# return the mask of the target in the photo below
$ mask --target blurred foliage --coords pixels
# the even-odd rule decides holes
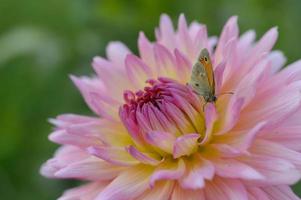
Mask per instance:
[[[133,52],[137,52],[137,37],[140,30],[145,31],[148,37],[153,39],[153,28],[158,25],[158,20],[161,13],[168,13],[176,23],[179,13],[184,13],[189,21],[197,20],[207,24],[211,35],[218,35],[225,21],[232,15],[238,15],[241,33],[250,28],[255,29],[260,36],[271,27],[275,25],[279,27],[280,36],[276,48],[283,50],[288,59],[288,64],[301,57],[301,45],[298,39],[301,34],[300,20],[301,16],[301,0],[281,0],[277,1],[269,0],[218,0],[214,1],[184,0],[167,1],[147,0],[143,1],[133,0],[28,0],[24,1],[10,0],[0,0],[0,73],[0,104],[1,108],[0,125],[0,199],[28,200],[41,199],[46,200],[56,199],[65,189],[77,184],[71,181],[47,180],[39,175],[39,168],[42,163],[51,156],[58,146],[48,141],[47,136],[52,129],[46,120],[61,113],[72,113],[91,114],[77,91],[68,78],[68,74],[91,74],[90,62],[93,56],[98,55],[105,56],[105,47],[110,40],[120,40],[127,44]],[[295,191],[301,196],[301,185],[295,187]]]

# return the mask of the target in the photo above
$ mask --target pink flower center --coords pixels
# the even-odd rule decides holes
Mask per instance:
[[[146,82],[151,86],[147,86],[143,89],[136,92],[128,91],[124,91],[124,98],[126,103],[120,108],[120,116],[127,129],[131,132],[135,131],[134,135],[138,135],[144,138],[153,131],[167,132],[175,138],[188,133],[197,133],[203,136],[205,128],[201,102],[199,97],[187,86],[167,78],[160,78],[157,80],[151,79]]]

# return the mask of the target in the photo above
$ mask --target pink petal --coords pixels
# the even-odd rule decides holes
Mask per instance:
[[[174,34],[174,30],[171,19],[170,19],[168,15],[164,14],[162,14],[160,18],[159,32],[157,32],[156,37],[158,41],[162,44],[166,46],[170,49],[174,49],[175,41]]]
[[[63,168],[59,170],[55,173],[55,176],[59,178],[72,178],[88,180],[100,181],[101,180],[110,180],[114,178],[124,169],[123,167],[115,166],[103,161],[98,158],[92,157],[87,158],[87,159],[72,163]]]
[[[138,47],[140,55],[140,56],[145,63],[150,67],[153,69],[154,67],[155,69],[155,61],[153,51],[153,44],[148,40],[143,32],[140,32],[139,34],[138,43]]]
[[[153,173],[150,178],[150,182],[149,183],[151,187],[154,187],[155,183],[156,182],[160,180],[174,180],[178,179],[184,174],[185,170],[185,164],[183,160],[179,158],[177,162],[165,162],[160,165]]]
[[[177,77],[179,77],[179,81],[182,83],[184,83],[189,79],[191,71],[191,67],[192,65],[190,61],[191,60],[188,60],[186,56],[181,53],[178,49],[175,49],[174,52],[176,62],[177,66],[176,68],[177,72]]]
[[[204,195],[204,194],[203,190],[195,190],[183,189],[181,186],[177,185],[174,188],[171,198],[173,200],[181,200],[185,199],[194,200],[207,200]]]
[[[103,94],[103,91],[96,85],[91,85],[91,83],[87,82],[87,79],[82,78],[78,78],[74,76],[71,76],[71,78],[74,83],[80,90],[85,99],[86,102],[93,111],[100,116],[106,117],[107,118],[111,120],[116,120],[118,116],[118,102],[117,102]],[[95,84],[100,84],[96,82]]]
[[[225,68],[225,64],[224,62],[220,62],[222,63],[218,64],[214,71],[216,83],[216,92],[219,96],[221,88],[223,81],[223,76]]]
[[[266,122],[260,122],[254,127],[246,132],[246,131],[237,132],[229,133],[224,136],[220,136],[222,137],[220,138],[217,137],[215,140],[216,146],[217,148],[219,145],[226,144],[230,146],[238,151],[238,153],[243,153],[247,151],[251,146],[253,142],[258,134],[264,127],[266,124]]]
[[[126,148],[118,147],[106,147],[97,146],[93,147],[88,147],[88,149],[87,149],[89,153],[106,161],[113,164],[123,166],[129,166],[134,165],[139,163],[139,161],[138,161],[131,156],[125,149]]]
[[[249,180],[261,180],[265,178],[260,174],[260,173],[250,166],[247,165],[237,160],[233,159],[214,159],[212,161],[215,167],[216,173],[217,174],[220,176],[228,178],[239,178]]]
[[[237,39],[239,32],[238,26],[237,23],[237,16],[234,16],[230,18],[225,25],[221,34],[217,47],[215,51],[215,63],[218,64],[222,61],[225,53],[224,50],[227,44],[230,40],[231,39]]]
[[[277,126],[277,124],[281,122],[294,113],[295,113],[300,106],[301,100],[300,88],[301,86],[301,81],[297,81],[292,83],[286,87],[281,87],[283,88],[278,89],[277,93],[275,93],[268,95],[264,98],[259,102],[254,103],[249,105],[240,116],[239,127],[241,129],[248,128],[258,122],[267,120],[269,122],[267,126],[270,127]]]
[[[244,68],[240,68],[242,69],[239,71],[240,76],[244,76],[261,58],[265,57],[266,54],[271,50],[274,45],[276,41],[278,36],[278,32],[276,27],[275,27],[271,29],[266,33],[264,35],[257,43],[253,48],[250,53],[247,60],[245,61]]]
[[[209,47],[208,40],[207,27],[204,25],[202,26],[201,26],[199,30],[193,40],[194,48],[194,56],[192,60],[195,60],[199,54],[201,50],[201,49],[206,48],[210,51],[210,55],[212,52],[211,52]]]
[[[146,133],[145,138],[146,141],[150,144],[161,149],[162,150],[168,153],[172,153],[173,151],[173,144],[176,139],[176,138],[172,133],[159,131],[154,131]]]
[[[224,119],[223,125],[220,131],[215,134],[216,135],[221,135],[226,133],[232,129],[238,121],[240,118],[240,114],[242,107],[244,103],[244,99],[243,98],[239,98],[233,97],[233,99],[232,97],[228,106]]]
[[[105,59],[100,57],[96,57],[95,59],[94,57],[92,64],[93,68],[96,72],[100,80],[104,83],[105,87],[105,93],[103,93],[104,96],[108,96],[112,98],[116,99],[119,101],[121,100],[123,96],[123,92],[126,90],[132,89],[134,88],[130,80],[127,78],[124,65],[124,59],[121,68],[120,70],[120,66],[116,68],[112,62],[108,61]]]
[[[74,145],[83,148],[93,145],[100,144],[101,142],[100,140],[95,137],[83,136],[70,134],[64,130],[57,130],[49,135],[49,140],[59,144],[65,144]]]
[[[154,47],[154,51],[156,63],[157,70],[159,75],[161,76],[170,77],[175,77],[176,67],[175,59],[174,58],[170,51],[164,46],[159,44],[155,44]]]
[[[254,145],[252,149],[252,153],[256,153],[256,154],[268,156],[282,159],[287,160],[294,164],[300,169],[301,169],[301,153],[287,148],[281,145],[280,144],[265,140],[260,140],[258,139]]]
[[[169,199],[170,196],[174,185],[174,183],[170,181],[163,181],[165,182],[160,182],[153,187],[155,188],[151,188],[144,193],[144,194],[137,198],[137,199],[146,200],[152,200],[156,199],[161,200]]]
[[[290,187],[285,185],[281,185],[283,186],[279,186],[263,187],[262,190],[268,195],[270,199],[277,200],[300,200],[300,198],[296,195],[295,195]]]
[[[149,153],[143,153],[141,152],[133,146],[129,146],[127,149],[127,150],[134,158],[138,160],[142,163],[152,165],[157,165],[161,162],[158,158],[154,158],[155,156],[156,155],[152,155]],[[158,157],[157,155],[156,157]]]
[[[108,59],[114,63],[114,65],[121,69],[124,69],[124,62],[126,55],[131,53],[129,49],[122,43],[117,41],[115,42],[110,42],[107,47],[106,51]]]
[[[204,187],[205,185],[205,179],[210,180],[212,180],[214,175],[215,170],[213,165],[211,162],[204,159],[200,156],[196,156],[190,161],[186,161],[186,165],[187,167],[185,175],[181,178],[180,183],[182,188],[189,189],[200,189]]]
[[[149,187],[149,177],[152,173],[152,169],[151,168],[144,165],[139,165],[132,167],[127,170],[123,172],[115,179],[99,194],[95,200],[101,200],[134,199],[144,193]]]
[[[272,67],[271,74],[273,74],[280,71],[281,69],[284,65],[286,61],[286,58],[281,51],[279,51],[275,50],[277,51],[273,51],[269,54],[268,58],[272,63]]]
[[[131,81],[136,85],[137,89],[141,88],[149,78],[151,78],[152,74],[152,73],[149,67],[141,60],[136,56],[132,54],[128,54],[130,55],[127,55],[125,60],[126,70],[128,76]]]
[[[301,175],[299,170],[297,170],[293,164],[288,161],[284,159],[274,158],[270,156],[260,155],[256,155],[250,154],[253,156],[247,156],[239,158],[240,161],[255,169],[266,178],[264,180],[252,181],[256,184],[290,184],[290,185],[295,183],[299,180]]]
[[[178,21],[178,30],[179,36],[178,40],[180,45],[180,49],[185,52],[187,56],[193,55],[193,46],[191,38],[189,34],[187,23],[185,18],[184,14],[181,14]],[[190,59],[193,59],[191,56]]]
[[[173,120],[173,122],[177,124],[179,129],[180,129],[182,133],[184,133],[195,132],[195,131],[191,125],[191,124],[187,118],[184,114],[178,107],[171,103],[165,101],[164,103],[163,101],[161,108],[167,113],[168,117]]]
[[[248,200],[247,193],[245,187],[238,180],[234,179],[223,179],[216,177],[214,180],[207,183],[204,191],[205,191],[206,200],[216,200],[220,199],[239,200]]]
[[[54,157],[43,164],[40,170],[40,173],[44,176],[51,178],[55,178],[55,173],[59,170],[65,167],[71,163],[79,162],[80,161],[85,159],[89,157],[90,155],[81,149],[77,147],[74,146],[64,145],[57,150]]]
[[[196,151],[198,147],[197,141],[200,136],[199,134],[185,134],[185,135],[178,137],[175,142],[173,148],[173,156],[175,159],[185,155],[189,155]]]
[[[77,199],[86,200],[94,200],[96,196],[100,193],[107,184],[106,182],[95,182],[87,184],[86,184],[82,186],[67,190],[64,193],[58,200],[73,200]]]
[[[248,198],[251,200],[259,200],[257,199],[264,200],[271,200],[268,196],[261,188],[257,187],[248,187],[247,190],[248,194]]]
[[[217,118],[217,112],[215,106],[213,104],[209,103],[205,108],[205,119],[206,129],[205,136],[201,142],[200,145],[203,145],[209,142],[211,138],[214,124],[216,122]]]

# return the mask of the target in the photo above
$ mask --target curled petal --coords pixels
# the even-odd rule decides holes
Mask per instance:
[[[183,160],[181,159],[180,159],[176,162],[165,162],[160,165],[154,172],[151,176],[150,178],[150,182],[149,183],[151,187],[154,187],[156,181],[164,179],[170,180],[174,180],[178,179],[183,176],[183,175],[185,171],[185,164]]]
[[[200,189],[204,187],[205,185],[205,179],[208,180],[212,180],[215,172],[214,165],[209,161],[204,159],[199,156],[195,156],[192,160],[186,161],[186,165],[187,167],[186,172],[180,180],[180,184],[182,188],[189,189]]]
[[[189,155],[194,152],[196,151],[198,146],[197,141],[200,136],[199,134],[185,134],[185,135],[178,137],[175,142],[173,148],[173,156],[175,159],[180,157],[184,155]]]
[[[162,150],[168,153],[172,153],[173,151],[173,144],[176,139],[174,135],[168,132],[157,131],[154,131],[146,133],[145,138],[146,141],[150,144],[161,149]]]
[[[205,120],[206,128],[205,136],[200,144],[201,145],[203,145],[209,142],[210,138],[211,139],[214,126],[215,121],[216,123],[217,117],[217,112],[214,105],[212,104],[208,104],[205,108],[205,116],[206,122]]]
[[[155,155],[151,155],[150,153],[143,153],[141,152],[133,146],[129,146],[128,148],[127,146],[127,151],[135,158],[141,162],[141,163],[148,164],[156,166],[157,165],[162,161],[160,160],[156,158],[155,157],[154,159]]]

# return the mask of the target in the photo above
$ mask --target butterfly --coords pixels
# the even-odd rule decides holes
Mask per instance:
[[[215,79],[212,65],[208,50],[206,48],[202,49],[199,55],[197,60],[193,66],[190,80],[188,84],[191,86],[196,93],[203,97],[206,103],[211,102],[216,102],[217,98],[215,92]]]

